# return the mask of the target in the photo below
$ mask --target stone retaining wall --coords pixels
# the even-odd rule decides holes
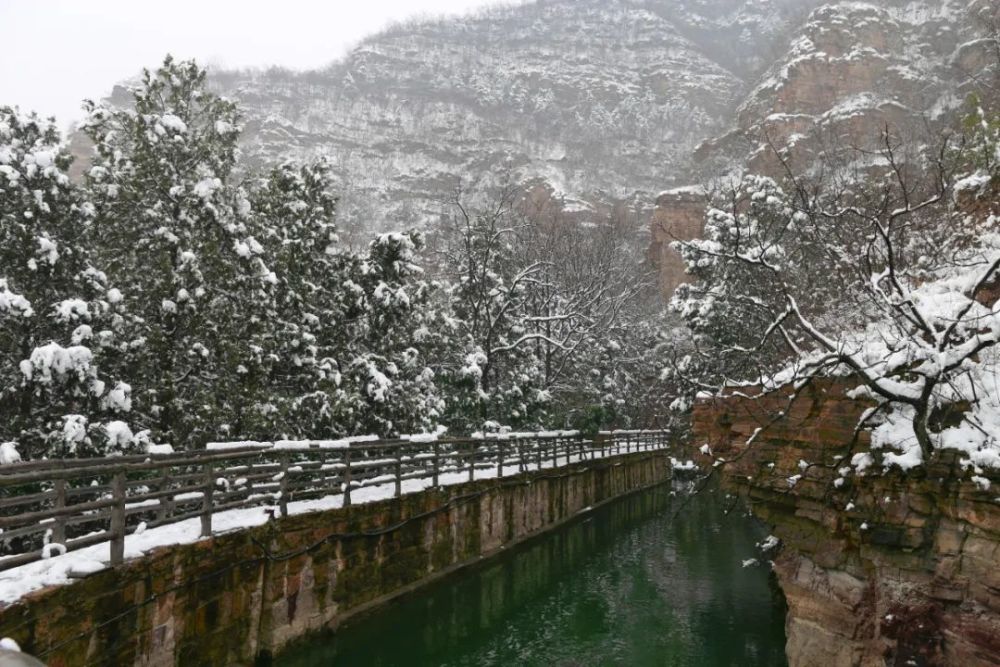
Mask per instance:
[[[620,456],[498,480],[477,481],[350,508],[280,518],[265,526],[206,539],[191,545],[167,547],[69,585],[39,591],[0,611],[0,635],[15,638],[24,650],[43,658],[52,667],[92,665],[181,666],[264,664],[291,642],[342,622],[346,618],[571,519],[583,509],[670,479],[669,460],[663,451]]]

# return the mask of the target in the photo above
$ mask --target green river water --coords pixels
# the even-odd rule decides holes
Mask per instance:
[[[743,667],[784,665],[784,604],[765,567],[742,568],[742,560],[755,557],[754,545],[765,533],[739,510],[726,514],[729,503],[714,491],[701,492],[682,506],[667,485],[601,506],[573,523],[463,573],[458,574],[340,628],[335,634],[295,649],[275,662],[280,667],[344,667],[625,666]]]

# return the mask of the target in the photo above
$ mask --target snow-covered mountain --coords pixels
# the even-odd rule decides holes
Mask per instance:
[[[877,161],[887,127],[894,145],[913,156],[920,147],[938,145],[942,131],[956,126],[968,94],[976,90],[989,90],[997,63],[996,42],[988,37],[989,26],[1000,17],[1000,7],[995,0],[882,0],[875,2],[840,0],[819,5],[785,34],[785,49],[760,72],[736,107],[727,130],[699,145],[688,168],[689,185],[701,185],[722,175],[746,170],[780,179],[786,175],[785,161],[795,173],[856,178]],[[659,266],[661,290],[668,295],[686,278],[684,264],[670,242],[699,237],[703,228],[705,201],[702,191],[684,186],[661,193],[650,223],[650,258]]]
[[[472,16],[400,25],[363,41],[343,59],[322,70],[300,73],[279,70],[213,73],[215,86],[239,101],[246,115],[246,155],[256,161],[325,156],[332,160],[342,183],[341,220],[365,230],[432,224],[461,181],[467,186],[484,176],[510,172],[518,182],[541,179],[573,207],[585,210],[590,203],[621,199],[651,207],[656,190],[687,179],[688,157],[701,142],[722,132],[760,72],[785,50],[788,31],[801,20],[815,0],[542,0],[528,4],[495,8]]]
[[[705,181],[718,172],[747,166],[766,173],[779,171],[765,142],[789,147],[803,169],[828,146],[871,139],[886,121],[913,127],[942,118],[959,105],[984,57],[976,39],[985,15],[996,12],[996,0],[582,0],[537,0],[461,17],[403,23],[363,41],[344,58],[316,71],[214,71],[213,86],[239,101],[245,115],[244,155],[256,164],[324,156],[332,161],[339,180],[341,225],[364,239],[374,230],[433,226],[460,185],[475,192],[477,183],[509,173],[516,182],[536,182],[581,218],[605,216],[612,202],[626,203],[631,211],[651,211],[658,191]],[[696,211],[685,224],[696,234]],[[651,255],[669,252],[662,242]]]
[[[840,1],[821,5],[792,31],[789,48],[769,66],[739,105],[731,131],[700,147],[699,156],[708,163],[700,174],[717,173],[732,164],[746,165],[758,173],[781,174],[773,148],[785,148],[796,170],[808,170],[818,157],[844,147],[873,148],[886,126],[901,140],[933,141],[932,136],[942,125],[950,125],[969,93],[982,84],[976,77],[989,69],[983,32],[991,9],[998,9],[988,0],[883,0],[876,2]]]

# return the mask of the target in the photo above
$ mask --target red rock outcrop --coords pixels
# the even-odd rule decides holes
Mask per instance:
[[[652,241],[649,250],[649,260],[658,270],[661,293],[669,297],[678,286],[686,281],[685,267],[679,252],[672,248],[671,244],[676,241],[687,241],[700,237],[704,228],[704,219],[707,206],[707,195],[701,187],[689,187],[676,189],[664,192],[658,196],[650,227]]]
[[[779,149],[797,172],[807,170],[819,160],[828,162],[845,148],[878,149],[882,134],[887,128],[898,138],[914,144],[934,141],[934,125],[948,124],[969,91],[971,67],[981,66],[979,50],[969,46],[980,33],[974,7],[953,1],[889,0],[880,3],[834,2],[817,8],[800,28],[787,54],[764,75],[737,112],[736,133],[744,135],[753,148],[745,161],[749,171],[781,178],[785,172],[774,151]],[[844,155],[845,160],[859,160],[859,155]]]
[[[815,386],[789,407],[784,397],[699,403],[694,410],[694,447],[709,444],[713,455],[729,462],[719,468],[724,485],[746,497],[755,514],[771,526],[782,545],[772,564],[788,602],[787,651],[791,667],[903,665],[981,667],[1000,664],[1000,506],[995,477],[992,491],[972,483],[953,457],[945,452],[919,472],[875,471],[866,476],[848,476],[838,483],[840,465],[867,444],[867,433],[854,433],[865,404],[844,397],[844,386],[829,382]],[[764,428],[751,446],[745,443],[758,428]],[[693,452],[694,458],[710,466],[709,457]],[[786,418],[773,421],[784,410]]]
[[[789,47],[749,90],[738,109],[731,129],[695,150],[693,182],[742,171],[783,179],[789,168],[797,174],[831,173],[867,172],[880,169],[877,155],[887,128],[896,143],[905,142],[911,152],[923,145],[936,145],[940,128],[953,125],[968,94],[974,90],[997,60],[989,39],[983,39],[984,29],[1000,10],[992,0],[885,0],[881,2],[830,2],[813,11],[791,36]],[[694,222],[674,223],[690,214],[687,200],[660,199],[652,221],[653,239],[652,255],[658,257],[663,291],[667,297],[682,280],[684,269],[679,256],[668,251],[656,233],[659,228],[694,229]]]

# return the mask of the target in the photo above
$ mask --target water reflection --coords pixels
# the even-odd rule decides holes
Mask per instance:
[[[485,665],[636,666],[649,665],[707,667],[721,666],[784,665],[784,604],[763,567],[743,568],[740,562],[754,556],[754,543],[763,537],[760,528],[737,512],[724,515],[730,504],[713,491],[701,493],[681,508],[665,486],[596,510],[585,519],[505,555],[485,567],[448,580],[341,629],[336,636],[303,647],[277,661],[282,667],[345,666],[397,667],[401,666],[480,667]]]

